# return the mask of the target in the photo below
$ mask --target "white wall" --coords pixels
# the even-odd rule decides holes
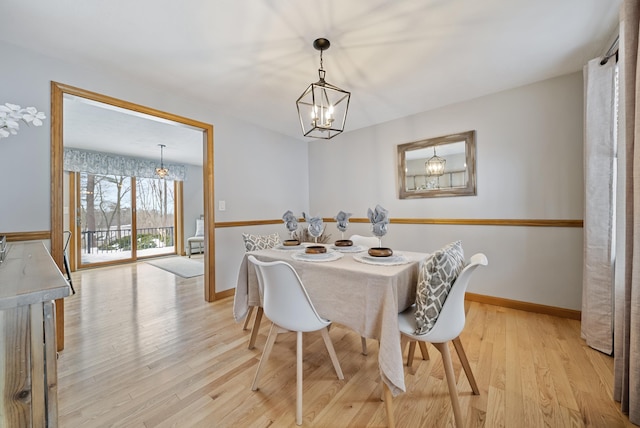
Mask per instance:
[[[43,127],[22,127],[19,134],[0,141],[0,169],[2,176],[0,187],[0,232],[50,231],[50,82],[55,81],[150,107],[214,125],[214,153],[215,199],[225,198],[228,210],[215,212],[215,221],[280,218],[286,209],[305,210],[308,205],[307,143],[236,120],[197,101],[177,94],[100,69],[88,69],[0,42],[0,54],[4,60],[0,71],[0,103],[8,102],[24,106],[34,106],[46,113],[48,118]],[[217,248],[216,281],[218,291],[236,285],[224,279],[237,275],[237,266],[231,266],[223,260],[227,252],[224,245]],[[188,218],[184,219],[188,234]],[[193,207],[199,214],[203,211]]]
[[[582,173],[582,78],[580,72],[341,135],[331,140],[306,143],[232,119],[195,100],[100,69],[87,69],[0,43],[0,52],[6,63],[0,70],[0,101],[40,108],[50,117],[50,81],[56,81],[187,117],[214,125],[215,165],[215,206],[225,199],[227,210],[215,212],[216,222],[280,218],[285,210],[332,217],[340,210],[352,212],[356,217],[365,217],[367,208],[380,204],[389,210],[392,217],[416,218],[581,219],[583,202]],[[432,251],[454,239],[462,239],[467,255],[480,250],[488,255],[491,266],[478,272],[469,291],[494,296],[573,309],[580,309],[582,268],[582,228],[562,228],[392,225],[383,242],[396,249]],[[477,130],[478,196],[398,200],[396,186],[396,145],[473,129]],[[0,141],[0,166],[3,182],[0,186],[0,231],[9,232],[50,230],[50,120],[42,127],[25,127],[15,136]],[[234,288],[239,260],[244,252],[239,227],[216,230],[216,290]],[[253,233],[286,232],[281,225],[246,228]],[[350,233],[368,232],[366,224],[352,224]]]
[[[352,212],[355,217],[366,217],[367,209],[379,204],[389,210],[391,218],[550,219],[583,219],[583,166],[582,147],[583,101],[581,72],[522,87],[340,135],[329,142],[310,143],[310,210],[313,215],[332,217],[340,210]],[[490,267],[478,271],[470,286],[471,292],[493,296],[579,310],[581,305],[582,260],[582,228],[566,228],[461,226],[413,226],[391,224],[384,244],[397,249],[433,251],[451,241],[461,238],[467,256],[479,251],[486,252]],[[477,196],[399,200],[397,191],[396,145],[463,131],[477,130]],[[353,224],[351,232],[367,232],[367,225]]]

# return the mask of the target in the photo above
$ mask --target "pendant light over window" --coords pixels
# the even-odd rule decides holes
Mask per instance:
[[[319,38],[314,41],[313,45],[315,49],[320,51],[320,58],[319,81],[311,84],[296,101],[300,121],[304,136],[325,139],[329,139],[343,132],[350,98],[350,93],[335,86],[325,81],[325,71],[323,67],[322,52],[330,47],[329,39]]]
[[[436,155],[435,145],[434,147],[434,156],[429,159],[425,163],[425,168],[428,176],[434,176],[438,177],[443,175],[445,167],[446,161],[445,159]]]
[[[169,171],[168,169],[164,167],[163,160],[163,150],[166,145],[162,144],[158,144],[161,148],[161,165],[155,169],[155,173],[162,179],[163,179],[168,175]]]

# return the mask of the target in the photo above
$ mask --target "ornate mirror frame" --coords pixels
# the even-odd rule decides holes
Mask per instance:
[[[476,143],[475,130],[421,140],[397,146],[397,172],[399,199],[405,199],[456,196],[471,196],[476,195]],[[426,171],[426,162],[435,156],[445,161],[443,172],[434,174]]]

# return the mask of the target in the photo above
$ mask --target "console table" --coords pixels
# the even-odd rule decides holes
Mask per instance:
[[[70,286],[56,265],[42,242],[38,241],[8,243],[5,258],[0,266],[0,427],[57,427],[57,359],[54,300],[70,296]]]

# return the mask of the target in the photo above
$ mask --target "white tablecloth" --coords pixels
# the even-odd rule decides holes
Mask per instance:
[[[353,260],[353,254],[345,253],[341,259],[329,262],[319,262],[297,261],[291,258],[292,251],[271,249],[245,253],[239,272],[234,304],[234,317],[237,322],[242,321],[247,314],[249,306],[257,306],[261,304],[255,271],[246,258],[252,254],[261,261],[283,260],[292,265],[299,275],[318,312],[322,317],[351,328],[362,336],[378,340],[380,345],[378,360],[382,379],[389,387],[394,396],[405,391],[404,374],[397,314],[415,302],[415,293],[420,263],[429,255],[425,253],[401,252],[410,262],[404,265],[382,266],[366,264]]]

